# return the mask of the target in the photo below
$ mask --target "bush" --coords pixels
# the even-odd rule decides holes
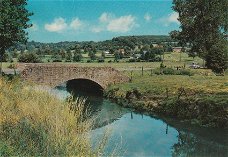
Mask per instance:
[[[156,56],[154,61],[157,62],[163,61],[162,60],[160,56]]]
[[[168,75],[175,75],[176,74],[174,69],[170,68],[164,68],[163,70],[163,74]]]
[[[91,63],[92,61],[91,60],[87,60],[87,63]]]
[[[55,62],[62,62],[62,57],[60,55],[56,54],[55,53],[52,57],[52,61]]]
[[[42,61],[41,60],[36,53],[32,53],[27,52],[23,53],[20,55],[19,54],[18,60],[19,62],[28,63],[41,63]]]
[[[136,62],[136,59],[135,58],[131,58],[130,57],[129,62]]]
[[[65,62],[71,62],[71,60],[65,60]]]
[[[104,58],[99,58],[98,61],[98,63],[101,63],[105,61]]]
[[[54,59],[53,62],[62,62],[62,60],[60,59]]]
[[[1,59],[1,55],[0,57],[0,61],[5,62],[11,61],[10,62],[12,61],[12,57],[9,57],[11,56],[7,53],[4,53]]]
[[[193,76],[195,74],[189,70],[184,69],[180,69],[182,70],[177,71],[177,75],[184,75]]]

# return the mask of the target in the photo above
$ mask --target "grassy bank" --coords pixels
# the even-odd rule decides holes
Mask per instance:
[[[154,75],[150,76],[145,74],[142,76],[140,72],[134,72],[132,82],[128,82],[128,83],[110,86],[106,91],[105,95],[108,97],[125,106],[141,110],[177,118],[181,120],[188,120],[193,123],[205,126],[220,127],[228,127],[228,101],[227,97],[228,93],[228,78],[223,76],[204,76],[196,74],[194,76],[174,75]]]
[[[84,103],[84,100],[79,100],[76,102],[71,101],[63,102],[51,95],[43,91],[34,90],[31,86],[24,85],[19,81],[8,82],[0,78],[0,156],[74,156],[97,156],[101,155],[105,144],[103,140],[100,145],[98,144],[97,148],[92,149],[89,132],[93,126],[93,121],[88,119],[85,122],[82,115]]]

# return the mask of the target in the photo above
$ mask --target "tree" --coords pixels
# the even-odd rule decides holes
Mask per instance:
[[[83,57],[81,53],[74,53],[73,61],[76,62],[80,62],[81,61]]]
[[[179,13],[179,20],[181,24],[180,31],[174,31],[170,33],[173,38],[177,39],[182,47],[189,42],[191,46],[192,52],[196,52],[202,58],[206,60],[206,66],[212,70],[217,73],[222,73],[227,67],[226,63],[227,59],[227,51],[225,51],[228,44],[228,41],[223,37],[227,34],[228,26],[228,15],[227,11],[228,5],[228,0],[193,0],[189,1],[185,0],[174,0],[173,3],[174,4],[173,9]],[[226,57],[221,59],[221,56]]]
[[[88,54],[88,56],[92,59],[90,60],[95,60],[96,58],[96,56],[94,52],[90,51]]]
[[[105,54],[105,53],[106,52],[102,51],[101,55],[103,59],[106,57]]]
[[[0,3],[0,52],[0,62],[1,60],[0,74],[1,76],[2,70],[2,57],[6,50],[10,47],[14,45],[18,42],[26,42],[27,40],[27,34],[25,30],[26,29],[32,26],[33,25],[26,23],[29,21],[29,17],[33,14],[26,9],[27,1],[28,0],[1,0]]]
[[[20,62],[27,63],[38,63],[42,62],[38,55],[35,53],[23,52],[25,53],[23,53],[18,57],[18,61]]]
[[[66,62],[71,62],[72,60],[72,55],[71,50],[67,50],[66,57]]]
[[[120,58],[120,53],[119,52],[115,52],[114,55],[114,59],[115,57],[114,62],[118,62],[118,61]]]

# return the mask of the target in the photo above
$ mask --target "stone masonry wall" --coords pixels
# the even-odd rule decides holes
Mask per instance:
[[[88,79],[93,81],[97,83],[102,87],[105,89],[108,85],[113,84],[127,82],[129,81],[129,78],[113,68],[109,67],[82,67],[73,65],[55,64],[26,64],[21,76],[24,80],[35,83],[41,85],[47,85],[53,87],[57,86],[69,80],[76,79]]]

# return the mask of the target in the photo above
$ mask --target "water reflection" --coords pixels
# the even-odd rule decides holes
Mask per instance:
[[[107,128],[111,128],[112,132],[109,142],[107,144],[106,149],[107,155],[117,147],[121,147],[122,152],[118,155],[127,156],[155,156],[164,157],[168,156],[179,157],[228,157],[228,134],[227,130],[217,129],[201,128],[182,122],[177,121],[172,119],[162,118],[163,120],[159,119],[159,117],[155,117],[144,114],[133,112],[130,110],[117,105],[96,95],[80,92],[71,88],[66,89],[62,88],[63,93],[67,91],[72,93],[76,96],[82,96],[87,97],[87,102],[92,114],[97,116],[96,127],[92,132],[94,144],[103,135]]]

